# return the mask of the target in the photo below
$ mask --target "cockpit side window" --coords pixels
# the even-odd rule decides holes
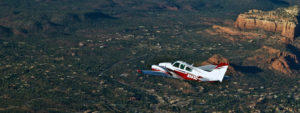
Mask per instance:
[[[186,67],[187,72],[188,71],[192,71],[192,69],[188,67]]]
[[[180,69],[184,69],[185,67],[184,63],[183,65],[182,63],[180,66]]]
[[[177,62],[173,64],[173,66],[179,68],[179,65],[181,65]]]

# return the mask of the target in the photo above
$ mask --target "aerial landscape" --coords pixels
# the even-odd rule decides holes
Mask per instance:
[[[1,0],[0,5],[0,112],[9,113],[26,113],[30,112],[55,113],[71,113],[75,112],[94,113],[126,112],[131,113],[167,113],[179,112],[188,113],[211,112],[219,113],[224,112],[238,113],[243,112],[287,112],[296,113],[300,111],[300,1],[296,0]],[[147,75],[142,75],[136,71],[150,69],[152,64],[157,64],[163,62],[172,62],[181,60],[197,66],[224,63],[229,64],[226,74],[232,79],[215,83],[194,81]]]

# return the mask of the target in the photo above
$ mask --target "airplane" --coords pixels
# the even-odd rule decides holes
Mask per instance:
[[[183,61],[176,61],[172,63],[168,62],[159,63],[158,65],[153,65],[151,66],[152,70],[137,70],[137,72],[143,74],[147,75],[162,76],[166,77],[182,79],[187,80],[199,81],[216,82],[222,82],[224,78],[227,79],[231,78],[229,76],[225,76],[226,70],[227,72],[228,64],[226,63],[221,63],[217,65],[216,64],[212,65],[207,65],[198,67],[194,67],[194,66],[187,63]]]

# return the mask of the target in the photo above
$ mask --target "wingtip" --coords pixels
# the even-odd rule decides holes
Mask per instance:
[[[142,73],[142,72],[139,68],[137,71],[138,73]]]

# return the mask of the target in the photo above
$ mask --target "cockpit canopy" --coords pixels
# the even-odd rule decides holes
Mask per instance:
[[[188,71],[190,71],[191,73],[192,69],[192,68],[187,65],[190,65],[186,63],[181,61],[174,61],[176,62],[172,63],[173,66],[180,69]]]

